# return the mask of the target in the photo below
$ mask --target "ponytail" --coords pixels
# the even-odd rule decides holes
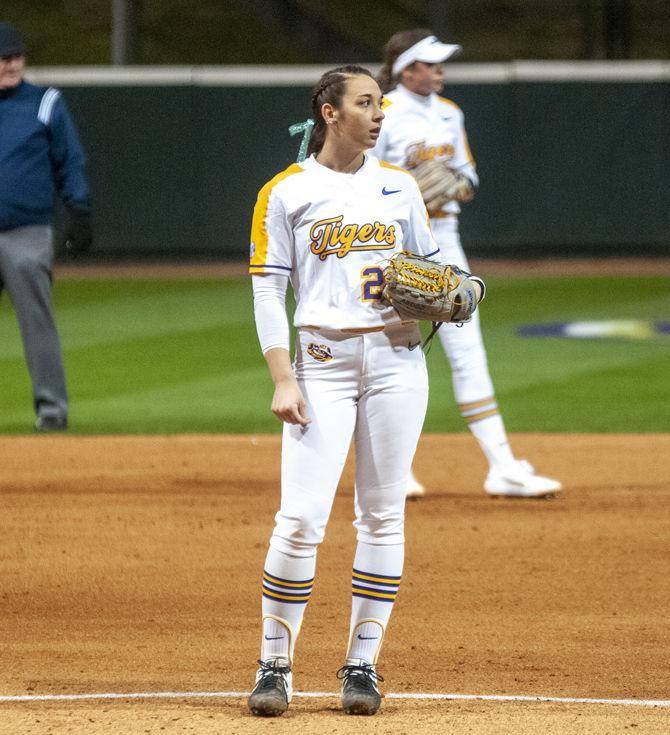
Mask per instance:
[[[392,63],[384,63],[381,68],[376,78],[377,81],[383,94],[385,94],[396,86],[396,83],[393,78],[392,71]]]

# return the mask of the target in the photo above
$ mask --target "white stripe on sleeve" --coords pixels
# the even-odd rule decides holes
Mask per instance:
[[[38,112],[38,118],[46,127],[50,124],[53,108],[55,103],[60,95],[60,93],[56,88],[49,87],[42,98]]]

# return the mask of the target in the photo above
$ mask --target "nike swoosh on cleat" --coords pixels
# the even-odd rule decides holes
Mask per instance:
[[[271,641],[272,640],[277,640],[285,638],[283,637],[285,636],[272,637],[268,637],[266,634],[265,636],[265,640]]]
[[[421,341],[420,341],[413,344],[412,343],[408,343],[408,348],[411,352],[413,350],[421,344]]]
[[[369,637],[363,636],[360,634],[358,634],[357,637],[360,640],[376,640],[379,638],[377,637]]]
[[[398,193],[403,190],[386,190],[385,186],[384,188],[383,186],[382,193],[384,195],[390,195],[396,193]]]

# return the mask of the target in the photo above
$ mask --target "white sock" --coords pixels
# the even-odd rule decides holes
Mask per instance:
[[[263,637],[261,649],[261,660],[266,661],[270,659],[279,658],[290,660],[291,658],[290,652],[292,640],[294,636],[290,626],[287,622],[273,617],[263,617]]]
[[[509,464],[515,460],[511,450],[502,418],[499,413],[495,395],[480,400],[459,404],[459,410],[468,427],[479,443],[487,459],[490,466]]]
[[[277,657],[286,658],[292,663],[295,644],[313,585],[316,563],[316,551],[312,557],[295,557],[270,547],[266,559],[263,577],[262,609],[263,621],[263,635],[261,649],[261,660]]]
[[[358,664],[362,661],[371,664],[376,663],[383,639],[384,633],[384,628],[381,622],[369,620],[361,622],[354,628],[346,661],[347,664]]]

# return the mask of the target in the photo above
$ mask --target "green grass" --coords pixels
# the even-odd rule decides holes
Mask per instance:
[[[509,431],[608,432],[649,432],[670,430],[670,336],[661,336],[645,341],[616,339],[574,340],[555,338],[524,338],[516,335],[516,328],[522,324],[580,320],[641,319],[670,322],[670,278],[633,279],[591,278],[489,280],[488,296],[480,308],[491,373],[504,420]],[[437,344],[430,352],[431,398],[425,427],[427,431],[458,431],[460,423],[451,392],[450,372],[441,350]]]
[[[64,349],[71,403],[71,429],[73,433],[277,432],[280,425],[268,410],[273,390],[255,337],[249,280],[60,280],[55,287],[57,317]],[[633,279],[604,278],[489,279],[489,295],[481,310],[491,372],[506,426],[511,431],[641,432],[670,431],[670,336],[645,340],[574,340],[518,337],[515,331],[520,324],[589,319],[637,318],[670,321],[670,278]],[[30,388],[15,316],[5,295],[0,310],[0,434],[30,433],[33,421]],[[455,407],[448,364],[437,339],[428,356],[431,383],[431,394],[426,431],[465,431]]]

